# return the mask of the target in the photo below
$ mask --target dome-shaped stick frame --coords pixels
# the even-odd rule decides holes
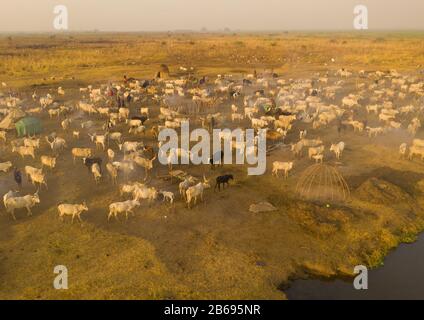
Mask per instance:
[[[296,187],[296,191],[300,196],[300,197],[308,200],[329,201],[347,201],[350,197],[350,190],[348,185],[343,177],[335,167],[324,164],[316,164],[309,167],[304,171],[299,179]]]

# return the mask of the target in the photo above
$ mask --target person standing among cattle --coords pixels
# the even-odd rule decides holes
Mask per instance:
[[[215,120],[213,116],[212,116],[210,120],[210,130],[212,133],[215,126]]]
[[[14,179],[16,183],[17,183],[19,188],[23,187],[22,186],[22,175],[21,171],[17,168],[15,166],[14,171]]]

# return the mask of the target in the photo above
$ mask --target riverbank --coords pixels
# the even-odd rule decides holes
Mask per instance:
[[[424,297],[424,236],[422,233],[416,242],[408,244],[402,244],[387,255],[382,265],[375,269],[369,270],[368,275],[368,290],[356,290],[353,286],[353,278],[345,279],[336,278],[332,279],[319,279],[295,280],[284,290],[289,300],[309,299],[308,300],[380,300],[422,300]]]

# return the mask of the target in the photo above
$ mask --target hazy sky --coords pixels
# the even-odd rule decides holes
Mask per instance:
[[[424,0],[55,0],[1,0],[0,15],[0,32],[29,31],[53,31],[54,5],[66,5],[69,13],[69,31],[80,31],[96,30],[105,31],[162,31],[187,29],[198,30],[204,27],[210,30],[221,30],[227,27],[233,30],[348,30],[353,29],[353,9],[355,5],[362,4],[367,5],[369,12],[369,30],[392,29],[424,29]]]

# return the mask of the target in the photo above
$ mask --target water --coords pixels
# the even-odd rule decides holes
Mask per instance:
[[[294,300],[305,299],[318,300],[316,299],[333,300],[343,299],[352,300],[363,299],[367,300],[372,299],[424,299],[424,234],[422,234],[415,243],[401,245],[387,256],[384,262],[384,266],[368,271],[368,290],[355,290],[353,286],[353,278],[351,281],[335,280],[331,281],[315,280],[295,280],[288,289],[284,291],[289,299]]]

